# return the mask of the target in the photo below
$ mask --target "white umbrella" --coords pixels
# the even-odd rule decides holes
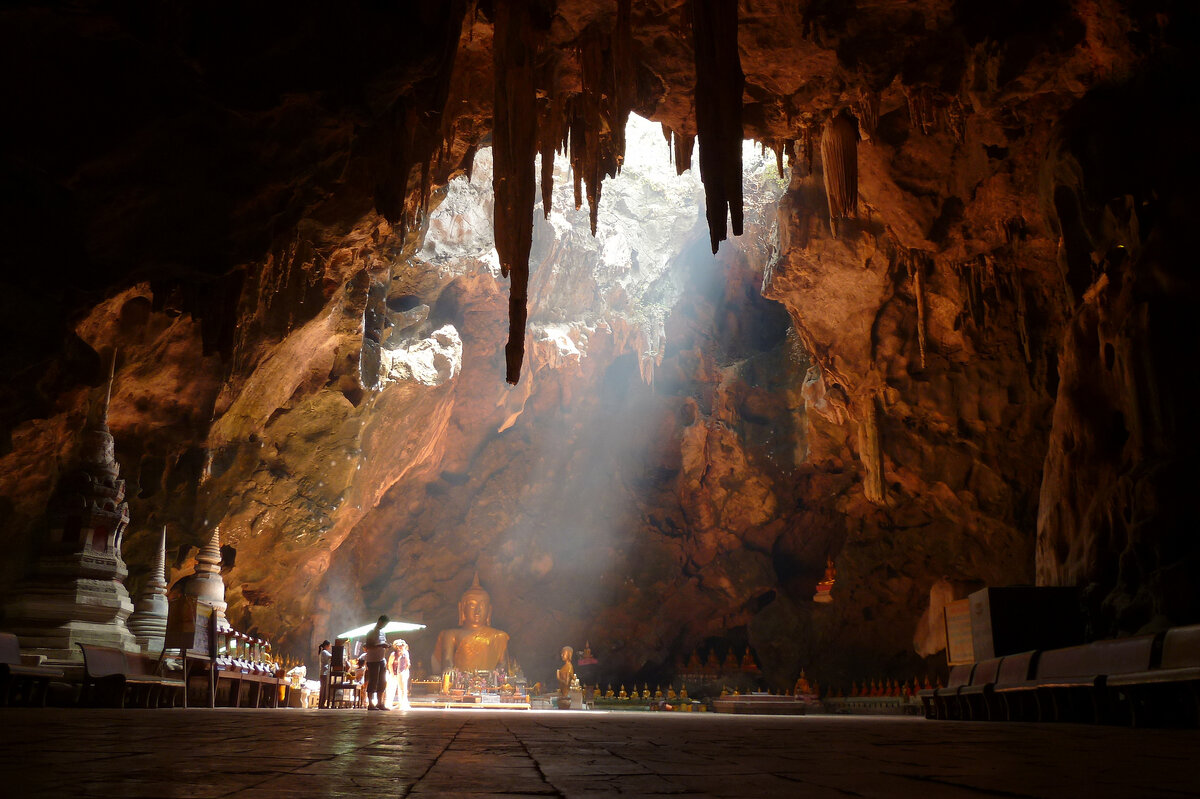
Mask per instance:
[[[383,628],[384,633],[414,632],[425,628],[425,625],[415,623],[399,621],[390,621]],[[363,636],[375,629],[375,623],[371,623],[355,628],[349,631],[338,634],[337,638],[351,639]]]

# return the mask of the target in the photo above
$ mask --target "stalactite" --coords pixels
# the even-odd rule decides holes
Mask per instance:
[[[741,235],[743,226],[742,177],[741,149],[743,140],[742,109],[744,78],[738,48],[738,9],[736,0],[692,0],[691,7],[693,39],[696,68],[695,102],[697,126],[700,143],[700,171],[706,197],[706,211],[713,254],[727,235],[727,217],[734,235]]]
[[[473,178],[473,172],[474,160],[478,150],[478,144],[471,144],[464,154],[460,167],[466,175],[468,182]]]
[[[912,271],[913,283],[913,289],[916,300],[917,314],[917,334],[918,340],[920,369],[925,370],[927,362],[927,329],[924,278],[924,264],[922,260],[914,262]]]
[[[696,139],[695,135],[687,135],[675,134],[674,149],[675,147],[674,157],[677,174],[681,175],[690,168]]]
[[[811,174],[813,170],[814,146],[813,127],[807,123],[803,129],[803,157],[805,162],[807,174]]]
[[[821,151],[824,174],[824,182],[828,200],[831,232],[837,236],[837,220],[857,215],[857,128],[853,119],[843,112],[838,114],[826,124],[821,141]]]
[[[519,380],[524,353],[529,265],[536,187],[534,164],[537,147],[537,116],[534,59],[537,43],[528,5],[520,0],[496,0],[494,11],[494,45],[493,50],[495,90],[493,135],[494,178],[494,236],[503,274],[511,278],[509,306],[509,337],[505,347],[507,381],[515,385]]]
[[[618,0],[611,50],[612,72],[612,88],[610,96],[612,103],[612,116],[610,128],[612,133],[612,152],[618,174],[623,164],[626,144],[625,135],[629,115],[636,101],[637,89],[637,69],[634,54],[631,15],[631,0]]]
[[[937,127],[936,112],[932,90],[926,87],[906,88],[904,90],[906,96],[911,124],[925,135],[930,135]]]
[[[773,149],[776,157],[776,163],[778,175],[782,180],[784,173],[783,155],[786,145],[786,141],[781,139],[776,139],[773,145]]]
[[[681,175],[690,168],[695,141],[695,135],[683,135],[676,133],[664,123],[662,127],[664,136],[668,144],[669,162],[675,166],[677,174]]]
[[[1018,334],[1026,364],[1032,364],[1032,348],[1028,325],[1028,317],[1025,292],[1019,276],[1015,276],[1013,281],[1016,304],[1016,313]]]
[[[399,99],[367,136],[367,146],[376,151],[374,197],[376,209],[390,222],[398,225],[401,238],[406,235],[412,205],[409,196],[409,178],[414,164],[422,163],[422,184],[428,184],[426,174],[437,148],[444,140],[443,119],[467,6],[466,0],[451,0],[438,6],[443,16],[440,24],[430,25],[431,35],[441,35],[440,69],[430,79],[419,84],[404,98]],[[418,194],[418,202],[423,206],[424,202]]]
[[[582,174],[589,210],[591,233],[595,236],[604,173],[601,137],[604,130],[602,105],[606,89],[611,89],[604,79],[610,76],[605,70],[605,43],[594,29],[579,48],[582,77],[582,91],[580,97],[581,127],[583,148],[578,161]],[[578,144],[573,126],[571,147],[573,155]]]
[[[947,129],[950,131],[954,139],[957,144],[963,144],[965,137],[965,111],[961,100],[957,97],[953,97],[946,106],[945,111]]]
[[[880,505],[884,504],[886,498],[882,451],[877,415],[877,400],[872,392],[865,397],[862,417],[859,423],[859,445],[865,470],[864,485],[865,496],[870,502]]]
[[[541,158],[540,181],[544,216],[548,219],[552,208],[553,180],[553,171],[556,151],[561,150],[564,133],[564,102],[557,96],[538,100],[538,150]]]
[[[858,112],[859,128],[864,141],[869,141],[875,135],[878,125],[880,106],[880,93],[878,92],[861,89],[859,93],[858,105]]]

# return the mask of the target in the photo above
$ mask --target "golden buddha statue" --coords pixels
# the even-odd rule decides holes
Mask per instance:
[[[459,627],[439,632],[432,658],[432,664],[434,672],[446,672],[452,668],[459,671],[489,671],[496,668],[505,658],[509,636],[506,632],[490,627],[492,606],[488,592],[481,587],[476,573],[472,585],[463,595],[459,603]]]
[[[564,646],[561,650],[560,655],[562,662],[562,666],[558,669],[556,674],[559,686],[559,697],[568,697],[575,671],[572,662],[573,652],[573,648],[569,646]]]
[[[831,557],[827,559],[827,563],[823,579],[817,583],[816,592],[813,597],[813,601],[824,604],[833,602],[831,592],[836,580],[836,568]]]

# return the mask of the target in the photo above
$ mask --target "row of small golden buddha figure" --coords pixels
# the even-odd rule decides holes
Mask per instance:
[[[845,694],[840,688],[828,696],[833,698],[874,697],[903,697],[907,698],[915,696],[919,690],[943,686],[940,678],[933,684],[927,675],[922,683],[915,678],[899,682],[894,679],[863,681],[861,688],[858,682],[852,682],[849,692]]]
[[[718,661],[715,648],[710,650],[706,659],[702,664],[697,651],[693,651],[686,663],[680,662],[675,663],[677,672],[698,674],[710,677],[733,672],[759,673],[759,667],[747,646],[740,662],[731,647],[723,661]]]

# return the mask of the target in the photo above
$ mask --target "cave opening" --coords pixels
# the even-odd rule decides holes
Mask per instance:
[[[796,465],[797,409],[768,399],[780,386],[779,361],[804,357],[782,306],[761,296],[778,201],[788,183],[772,153],[748,140],[744,145],[745,235],[725,242],[715,257],[709,247],[702,186],[695,169],[680,170],[659,126],[633,114],[625,131],[626,152],[620,175],[605,182],[593,236],[588,201],[575,209],[568,159],[557,160],[550,212],[536,205],[531,254],[526,368],[520,385],[497,393],[496,323],[504,309],[491,228],[491,150],[476,152],[472,173],[451,180],[431,211],[420,247],[410,261],[393,268],[387,298],[376,310],[386,318],[382,348],[386,374],[418,374],[416,359],[438,349],[434,338],[455,335],[462,344],[443,384],[456,398],[445,424],[458,438],[438,443],[443,466],[418,493],[397,482],[354,535],[345,554],[375,596],[361,595],[365,607],[402,607],[437,626],[451,623],[455,586],[476,570],[493,588],[495,615],[515,629],[513,653],[532,670],[552,669],[558,635],[576,645],[590,640],[610,677],[667,673],[698,641],[721,635],[706,619],[650,634],[662,643],[648,652],[633,650],[605,632],[628,612],[652,614],[657,591],[685,595],[697,585],[710,560],[732,544],[713,541],[712,520],[690,519],[678,490],[738,496],[745,488],[736,474],[705,475],[708,442],[721,427],[734,429],[734,444],[777,477]],[[704,597],[705,606],[752,607],[764,584],[760,578],[754,596]],[[563,608],[554,624],[529,609],[548,603]],[[384,558],[370,531],[385,529],[393,551]],[[414,575],[433,575],[437,590],[416,592]],[[421,662],[432,642],[413,639],[414,657]]]

